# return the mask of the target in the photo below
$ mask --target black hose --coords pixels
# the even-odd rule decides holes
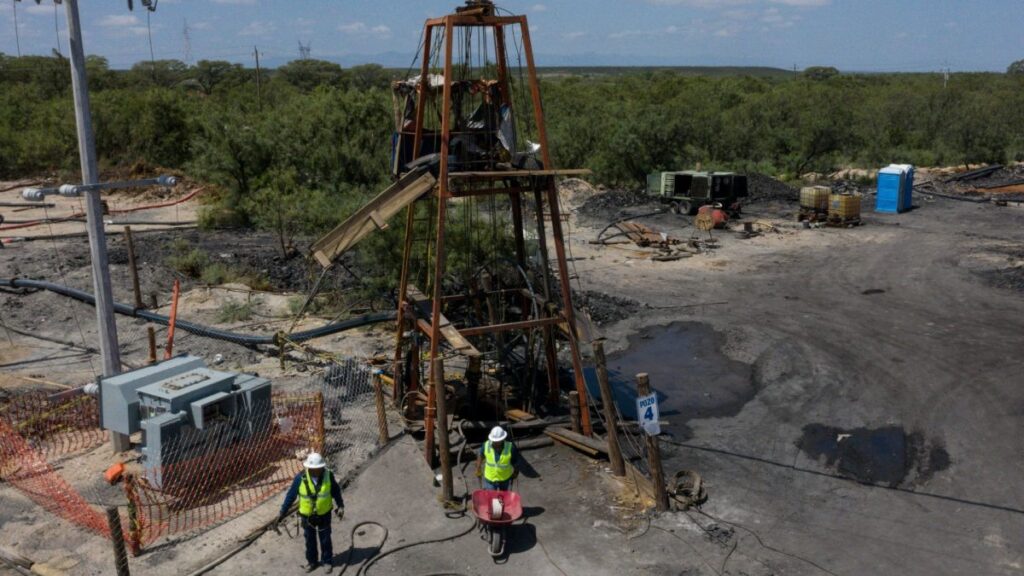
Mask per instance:
[[[395,311],[386,311],[367,314],[339,322],[334,322],[318,328],[290,334],[287,339],[296,342],[301,342],[376,323],[391,321],[395,319]],[[233,343],[252,348],[257,346],[278,344],[276,336],[266,336],[237,333],[213,328],[182,320],[176,320],[175,328],[191,333]],[[66,286],[44,281],[14,278],[16,279],[0,279],[0,287],[42,289],[95,306],[95,297],[90,293]],[[126,304],[114,302],[114,311],[119,314],[142,319],[165,326],[169,324],[169,317],[147,310],[135,308]]]

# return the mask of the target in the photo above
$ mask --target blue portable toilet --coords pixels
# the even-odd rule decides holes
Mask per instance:
[[[900,200],[900,212],[909,211],[912,207],[912,197],[914,182],[915,171],[913,166],[909,164],[899,164],[897,165],[891,165],[899,168],[904,171],[904,176],[903,193]]]
[[[912,206],[912,192],[914,173],[913,166],[905,164],[901,165],[891,164],[879,171],[877,181],[876,212],[893,213],[899,213],[909,210]]]

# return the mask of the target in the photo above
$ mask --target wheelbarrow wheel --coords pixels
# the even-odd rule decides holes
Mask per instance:
[[[503,552],[505,541],[505,531],[503,527],[493,527],[490,532],[491,533],[490,544],[490,554],[495,557],[500,556]]]

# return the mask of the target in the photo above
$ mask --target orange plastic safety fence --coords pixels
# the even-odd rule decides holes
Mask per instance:
[[[5,423],[46,460],[52,461],[58,458],[93,448],[105,442],[107,433],[99,427],[98,404],[96,397],[81,394],[69,397],[51,395],[44,392],[29,392],[16,395],[0,407],[0,420]]]
[[[110,537],[105,515],[93,507],[49,465],[42,452],[33,448],[25,438],[4,419],[0,418],[0,478],[12,485],[42,508],[64,519],[104,536]]]
[[[133,507],[133,519],[130,523],[128,539],[139,545],[145,546],[163,537],[188,533],[226,521],[261,504],[284,489],[301,469],[300,451],[323,448],[323,403],[320,395],[274,395],[271,422],[251,422],[253,430],[264,430],[240,441],[226,443],[217,450],[209,450],[131,479],[126,485],[126,492]]]

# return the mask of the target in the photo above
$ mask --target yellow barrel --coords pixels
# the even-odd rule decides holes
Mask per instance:
[[[831,194],[828,212],[830,218],[835,218],[845,220],[852,220],[860,218],[861,204],[861,195],[857,194]]]
[[[800,204],[801,208],[823,212],[828,210],[831,188],[824,186],[809,186],[801,188],[800,195]]]

